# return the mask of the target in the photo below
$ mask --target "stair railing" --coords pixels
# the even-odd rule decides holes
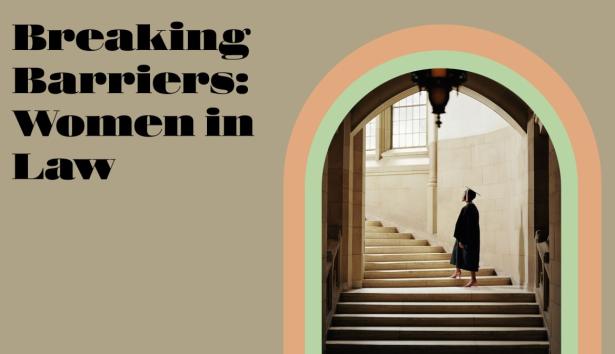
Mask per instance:
[[[341,291],[341,271],[339,255],[339,251],[341,247],[341,227],[337,225],[329,225],[327,232],[327,238],[326,261],[325,269],[323,269],[326,281],[324,311],[325,315],[324,320],[324,335],[323,342],[326,338],[327,332],[330,326]]]
[[[536,269],[537,273],[536,280],[536,293],[539,305],[542,311],[547,329],[550,333],[549,309],[550,293],[550,265],[549,242],[549,237],[548,233],[538,229],[535,233],[537,261],[537,265]]]

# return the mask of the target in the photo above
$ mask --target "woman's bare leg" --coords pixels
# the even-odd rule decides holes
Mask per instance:
[[[449,278],[457,279],[455,278],[460,278],[461,274],[461,269],[457,268],[456,269],[455,271]]]
[[[477,286],[476,272],[472,271],[471,274],[471,280],[464,286],[467,287]]]

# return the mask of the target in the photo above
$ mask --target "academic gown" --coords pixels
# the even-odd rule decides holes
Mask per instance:
[[[461,269],[469,271],[478,271],[479,265],[480,243],[479,213],[477,207],[472,203],[467,203],[461,210],[455,226],[454,236],[456,240],[452,253],[450,263]],[[464,248],[459,248],[459,241],[463,244]]]

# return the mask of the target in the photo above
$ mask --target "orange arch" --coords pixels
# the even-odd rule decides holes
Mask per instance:
[[[430,25],[406,29],[389,34],[368,43],[347,56],[328,73],[312,92],[297,118],[288,146],[284,170],[283,203],[283,268],[283,348],[285,354],[304,353],[304,236],[304,208],[305,204],[304,189],[308,152],[317,129],[327,110],[347,87],[367,71],[394,58],[413,53],[438,50],[458,51],[475,54],[492,60],[512,69],[538,89],[554,108],[566,130],[571,142],[577,163],[579,215],[579,233],[584,241],[579,243],[579,353],[601,353],[601,252],[592,253],[592,249],[601,249],[601,173],[598,150],[590,124],[580,104],[570,89],[558,74],[539,57],[517,43],[497,34],[471,27],[452,25]]]

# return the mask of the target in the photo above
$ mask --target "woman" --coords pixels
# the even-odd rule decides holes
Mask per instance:
[[[456,240],[452,253],[450,263],[457,267],[451,278],[461,278],[461,269],[471,271],[471,279],[464,287],[477,286],[476,273],[479,267],[480,241],[479,214],[477,207],[472,202],[478,193],[467,187],[462,200],[467,204],[461,210],[455,227],[454,236]]]

